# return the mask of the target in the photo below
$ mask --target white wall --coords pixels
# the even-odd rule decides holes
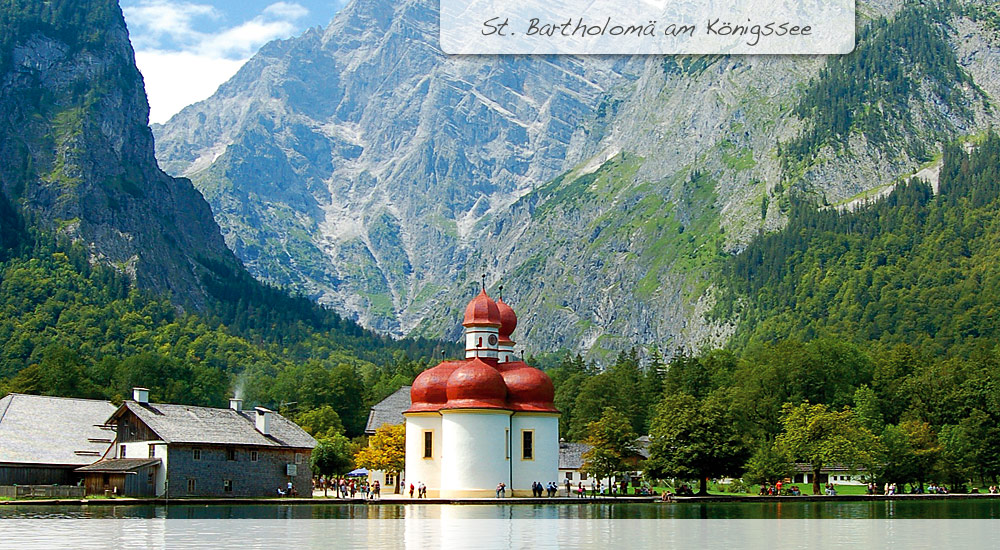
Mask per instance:
[[[154,444],[154,458],[160,458],[161,463],[155,474],[155,492],[156,496],[163,496],[166,491],[166,484],[168,465],[168,446],[164,443]]]
[[[509,469],[511,464],[506,457],[506,433],[510,426],[510,411],[501,410],[450,411],[442,411],[442,443],[440,496],[447,498],[462,497],[482,497],[495,496],[495,488],[500,481],[510,486]]]
[[[437,496],[441,481],[440,475],[442,463],[442,418],[440,414],[434,412],[433,415],[423,414],[406,414],[405,471],[405,479],[407,486],[411,483],[416,487],[422,481],[428,489],[428,497]],[[424,430],[433,430],[433,458],[429,459],[423,458]]]
[[[511,485],[517,492],[517,496],[531,496],[531,484],[535,481],[541,482],[545,487],[549,481],[563,482],[559,475],[558,464],[559,445],[558,416],[520,413],[515,413],[512,418],[511,425],[513,479]],[[532,460],[522,460],[522,430],[534,430],[534,455]]]
[[[466,354],[466,358],[481,357],[485,358],[488,357],[496,358],[498,356],[497,345],[491,345],[489,342],[489,336],[498,336],[498,328],[494,327],[483,327],[477,326],[465,328]]]

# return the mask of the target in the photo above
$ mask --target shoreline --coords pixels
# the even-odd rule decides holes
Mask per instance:
[[[570,504],[644,503],[675,504],[731,502],[735,503],[816,502],[834,502],[931,500],[1000,499],[1000,495],[980,494],[907,494],[889,496],[881,495],[838,495],[834,496],[818,495],[786,496],[720,495],[675,497],[669,502],[660,501],[660,497],[641,496],[601,497],[592,498],[562,497],[457,498],[413,498],[392,496],[388,498],[376,500],[366,500],[362,498],[344,499],[332,497],[296,498],[226,498],[204,497],[164,499],[160,498],[43,499],[5,500],[0,502],[0,506],[25,505],[99,506],[116,505],[187,505],[191,504],[210,505],[254,504],[259,505],[301,505],[344,504],[377,506],[384,505],[417,505],[422,504],[445,505],[507,505]]]

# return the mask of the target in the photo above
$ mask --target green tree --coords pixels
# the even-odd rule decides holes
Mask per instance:
[[[819,476],[822,468],[827,465],[842,465],[850,469],[856,469],[862,466],[873,467],[879,448],[879,443],[876,437],[860,423],[849,408],[839,411],[832,411],[824,404],[811,405],[807,402],[799,405],[787,404],[782,409],[782,432],[776,440],[777,448],[791,460],[808,463],[812,468],[813,494],[820,494]]]
[[[328,481],[332,477],[340,477],[353,469],[355,455],[359,449],[345,436],[337,433],[319,440],[311,455],[311,464],[313,473]],[[327,495],[327,482],[324,486],[324,497]]]
[[[603,412],[615,406],[615,397],[611,391],[611,377],[605,372],[590,377],[583,380],[578,393],[575,397],[572,417],[570,421],[570,430],[566,437],[573,441],[581,441],[588,437],[590,424],[600,419]]]
[[[600,480],[611,477],[628,469],[630,465],[634,467],[637,461],[638,451],[636,444],[637,435],[632,429],[628,417],[614,408],[607,408],[599,419],[587,425],[587,437],[584,442],[590,445],[590,449],[583,454],[583,469]]]
[[[305,431],[317,439],[329,439],[336,435],[342,435],[344,432],[344,427],[337,412],[329,405],[322,406],[299,414],[295,417],[295,422]]]
[[[360,448],[355,456],[355,462],[358,467],[386,472],[395,476],[396,482],[394,489],[395,494],[399,492],[398,474],[403,470],[405,463],[405,425],[390,425],[386,424],[378,428],[370,438],[367,446]]]
[[[906,420],[897,425],[889,425],[885,427],[880,438],[884,453],[882,477],[889,482],[919,484],[922,490],[924,481],[928,479],[940,458],[942,448],[933,429],[928,423],[917,420]]]
[[[729,409],[718,396],[712,395],[700,402],[688,394],[673,394],[665,396],[657,407],[652,423],[650,453],[646,469],[656,478],[666,478],[699,479],[699,495],[707,495],[707,478],[723,476],[739,476],[748,457],[747,446],[738,432]]]
[[[785,456],[775,448],[773,444],[765,443],[757,448],[746,464],[743,479],[748,484],[765,484],[769,485],[790,476],[794,473],[794,469]]]

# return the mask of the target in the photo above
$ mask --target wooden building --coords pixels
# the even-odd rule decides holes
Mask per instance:
[[[80,475],[73,470],[97,461],[110,449],[115,433],[104,423],[116,408],[109,401],[15,394],[0,398],[0,486],[27,485],[74,485],[80,481]]]
[[[83,477],[87,495],[124,495],[138,497],[155,497],[155,476],[161,464],[160,458],[130,458],[104,460],[75,470]]]

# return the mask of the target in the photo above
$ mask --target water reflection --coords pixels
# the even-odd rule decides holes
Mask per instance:
[[[221,505],[169,504],[62,506],[34,505],[0,505],[0,518],[121,518],[205,520],[226,519],[288,520],[315,519],[422,520],[485,520],[650,519],[1000,519],[1000,498],[972,499],[877,501],[723,502],[693,503],[581,503],[524,505],[496,504],[441,505],[427,504],[382,504],[374,505],[322,502],[294,505],[274,503]]]

